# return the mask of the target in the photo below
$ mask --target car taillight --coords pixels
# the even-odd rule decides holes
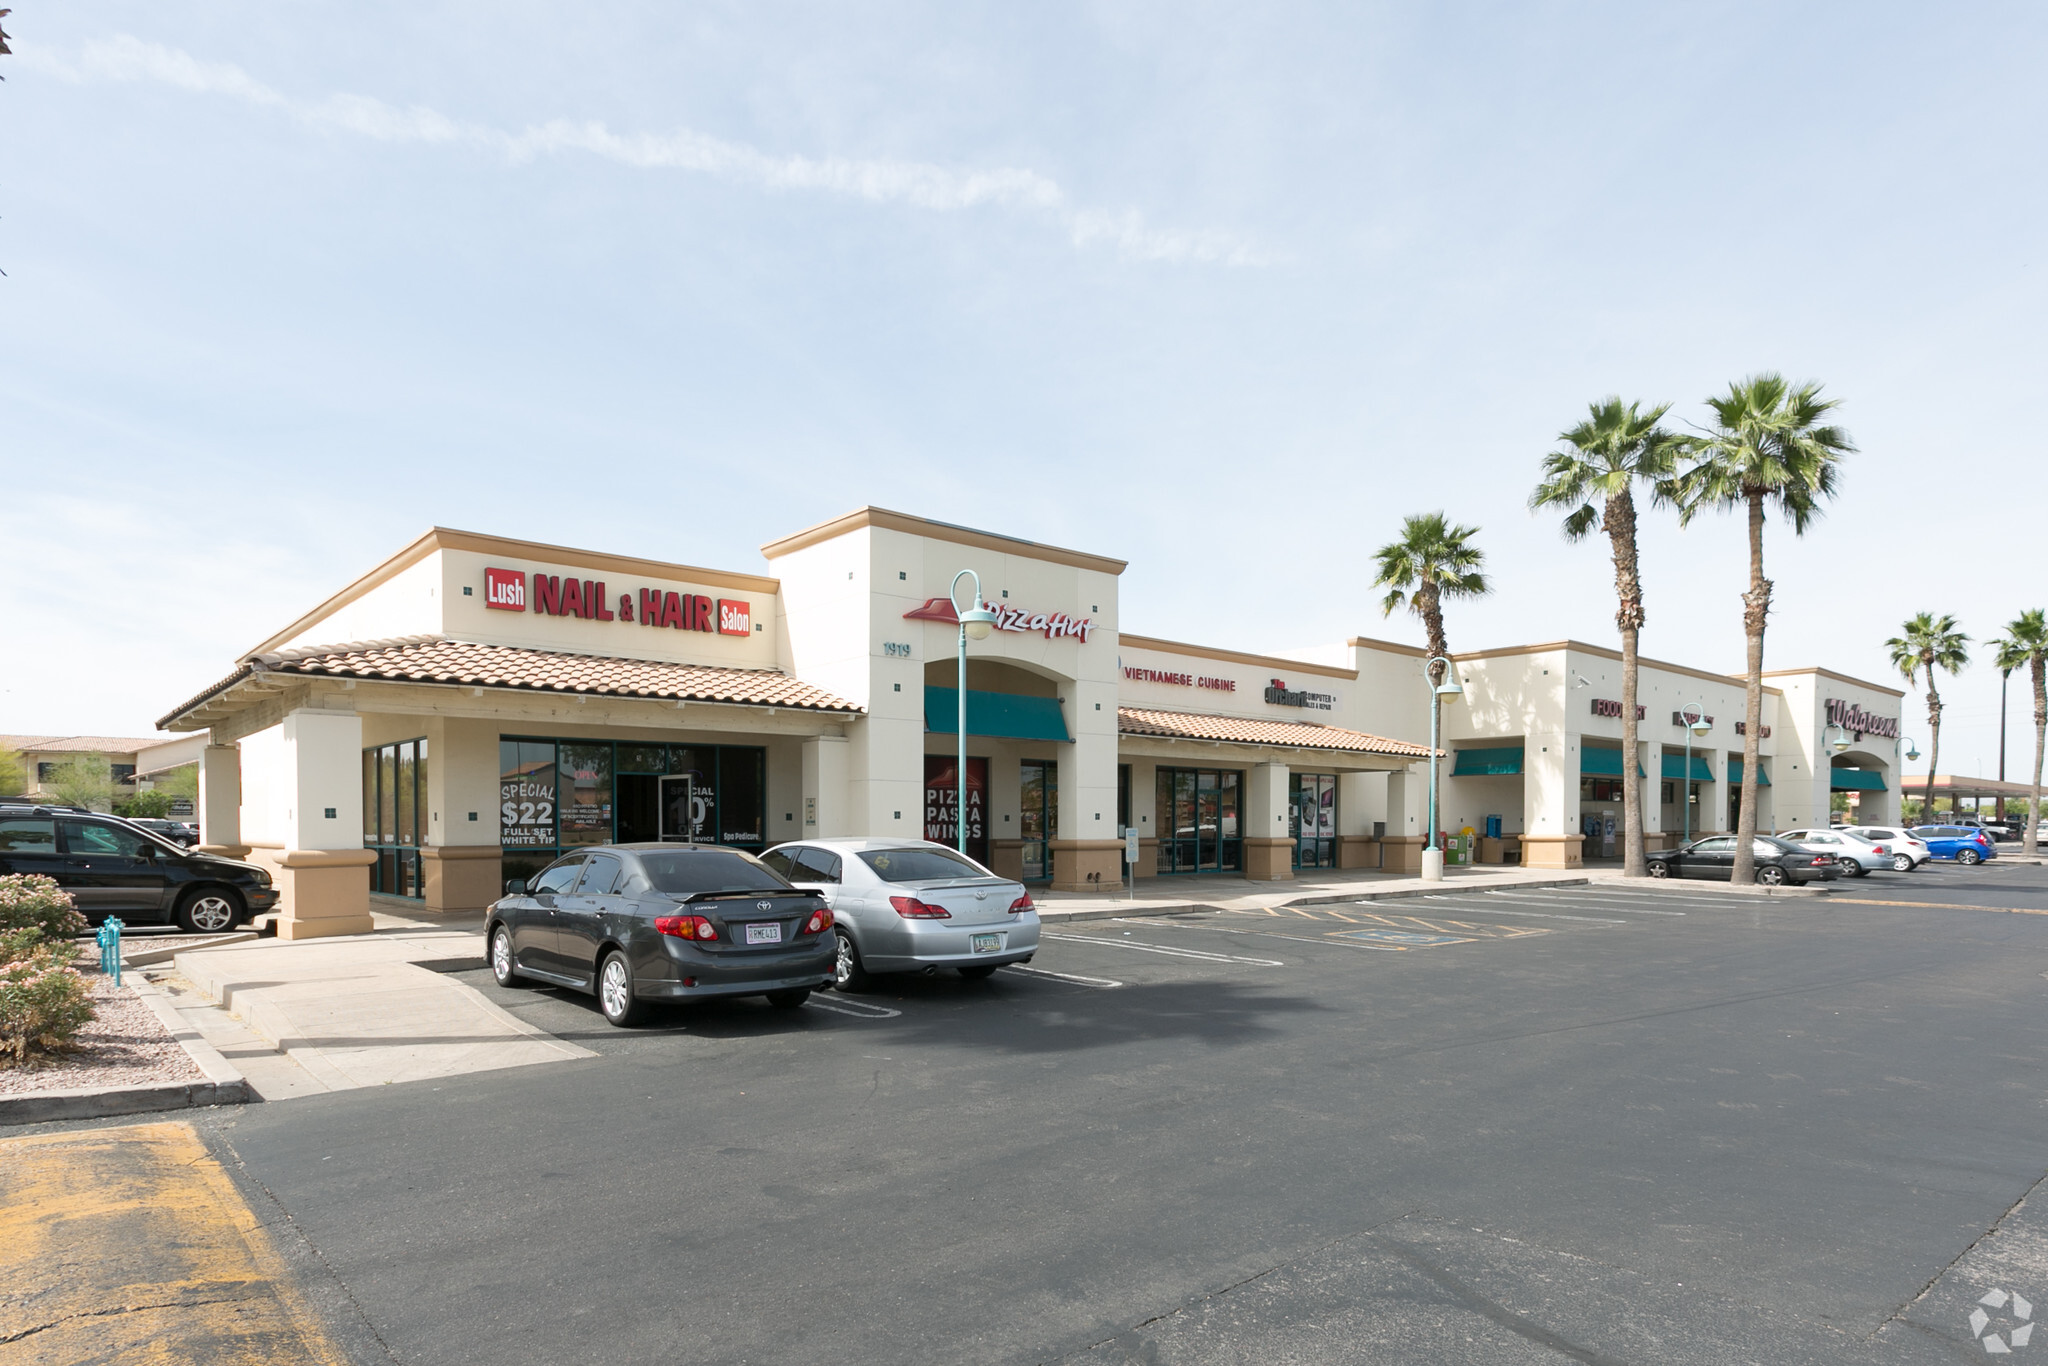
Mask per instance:
[[[1036,909],[1027,891],[1014,901],[1007,910],[1013,915]]]
[[[716,927],[706,918],[693,915],[656,917],[655,928],[659,934],[690,940],[716,940],[718,936]]]
[[[914,919],[943,919],[950,918],[950,913],[942,907],[931,905],[909,896],[892,896],[889,901],[900,917]]]
[[[1884,855],[1889,853],[1888,849],[1884,844],[1873,845],[1873,852],[1878,855]]]
[[[829,909],[821,908],[812,914],[800,933],[808,935],[818,934],[832,927],[834,923],[833,913]]]

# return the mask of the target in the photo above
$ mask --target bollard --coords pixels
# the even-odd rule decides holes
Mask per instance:
[[[104,973],[112,976],[116,986],[121,985],[122,964],[121,937],[122,922],[118,918],[110,917],[104,921],[97,934],[97,942],[101,953],[100,970]]]

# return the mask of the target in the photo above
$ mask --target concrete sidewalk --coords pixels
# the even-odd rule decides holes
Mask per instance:
[[[302,1070],[312,1085],[295,1085],[282,1078],[265,1087],[263,1069],[240,1047],[237,1060],[267,1098],[394,1083],[594,1056],[589,1050],[555,1039],[510,1015],[469,986],[420,964],[458,960],[481,966],[480,926],[435,924],[379,914],[379,930],[367,935],[283,942],[264,940],[180,953],[174,961],[177,976]]]

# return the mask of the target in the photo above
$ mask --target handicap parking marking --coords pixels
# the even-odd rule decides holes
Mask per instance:
[[[1018,964],[1005,965],[1007,971],[1035,977],[1054,979],[1067,983],[1102,989],[1113,989],[1126,985],[1120,981],[1065,973]]]
[[[874,1021],[897,1017],[903,1013],[899,1010],[866,1002],[846,999],[827,1000],[814,996],[805,1003],[807,1008],[815,1008],[859,1019]]]
[[[1041,938],[1152,953],[1160,955],[1214,962],[1225,962],[1259,966],[1281,967],[1286,965],[1282,961],[1216,953],[1173,946],[1153,944],[1122,938],[1111,938],[1103,936],[1066,934],[1041,931]]]
[[[1437,916],[1426,917],[1382,912],[1365,917],[1368,922],[1376,922],[1376,927],[1401,933],[1419,933],[1425,936],[1448,936],[1461,943],[1477,939],[1516,939],[1552,933],[1548,928],[1478,923],[1474,921]],[[1334,931],[1331,937],[1344,937],[1354,932]]]
[[[1561,904],[1579,906],[1583,901],[1616,902],[1631,894],[1602,892],[1578,898],[1538,894],[1522,895],[1506,892],[1490,892],[1485,894],[1489,901],[1497,899],[1518,904],[1557,905]],[[1624,913],[1685,917],[1689,912],[1676,910],[1656,909],[1634,904],[1607,904],[1599,908]]]
[[[1395,944],[1407,948],[1429,947],[1476,942],[1474,938],[1443,934],[1430,934],[1386,928],[1363,928],[1361,929],[1330,932],[1331,939],[1365,941],[1377,944]]]
[[[1506,916],[1610,925],[1624,925],[1636,922],[1626,920],[1548,912],[1519,911],[1507,908],[1485,907],[1485,913],[1490,916]]]

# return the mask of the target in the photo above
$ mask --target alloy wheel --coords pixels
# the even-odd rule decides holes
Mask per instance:
[[[855,970],[854,949],[850,938],[842,934],[837,937],[837,949],[835,961],[834,986],[838,989],[844,989],[850,984]]]
[[[187,919],[194,930],[211,933],[231,928],[236,914],[236,906],[226,897],[218,893],[207,893],[197,897],[190,903],[187,912]]]
[[[618,1020],[626,1014],[630,1004],[630,989],[625,961],[620,957],[615,955],[607,959],[601,972],[600,985],[600,998],[603,1009],[608,1018]]]
[[[1767,865],[1757,869],[1756,875],[1759,882],[1768,885],[1779,885],[1785,881],[1785,872],[1780,868],[1773,865]]]
[[[513,963],[509,932],[501,926],[493,936],[492,947],[492,964],[495,977],[501,985],[509,983],[513,974]]]
[[[1894,855],[1891,864],[1893,870],[1899,872],[1911,872],[1914,866],[1912,858],[1905,854]]]
[[[1666,878],[1669,874],[1668,864],[1658,861],[1651,861],[1648,866],[1648,875],[1653,878]]]

